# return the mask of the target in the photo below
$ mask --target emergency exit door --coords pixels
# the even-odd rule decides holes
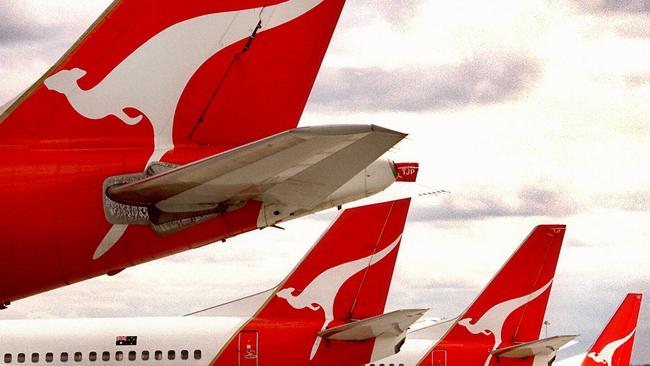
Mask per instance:
[[[258,366],[258,345],[259,347],[258,338],[258,331],[243,331],[239,333],[238,350],[238,358],[240,366]]]
[[[447,355],[446,351],[442,350],[434,350],[432,353],[431,366],[446,366],[447,364]]]

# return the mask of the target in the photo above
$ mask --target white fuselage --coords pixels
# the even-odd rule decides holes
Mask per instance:
[[[586,353],[582,353],[563,359],[562,359],[553,363],[554,366],[580,366],[584,360],[586,356]]]
[[[76,365],[110,365],[128,362],[132,364],[176,365],[180,364],[196,366],[210,364],[220,350],[245,322],[247,318],[229,317],[176,317],[172,318],[141,318],[36,320],[0,321],[0,362],[6,365],[15,365],[26,364],[33,365],[64,364],[68,363]],[[116,345],[117,337],[137,337],[137,345]]]
[[[195,313],[193,316],[179,317],[38,320],[12,320],[0,321],[0,363],[7,365],[64,365],[68,363],[79,366],[90,365],[114,365],[126,362],[135,365],[184,365],[193,366],[210,365],[217,355],[240,329],[247,322],[275,290],[271,289],[266,291]],[[137,345],[116,345],[118,337],[137,337]],[[62,357],[67,356],[68,361],[62,361]],[[123,361],[116,360],[121,354]],[[21,354],[25,362],[20,362]],[[91,359],[95,355],[95,362]]]

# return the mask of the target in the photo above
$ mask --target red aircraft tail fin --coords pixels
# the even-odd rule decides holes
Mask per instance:
[[[590,349],[582,364],[584,366],[608,365],[609,366],[629,366],[631,357],[638,319],[642,298],[642,294],[638,293],[630,293],[626,297],[601,334]]]
[[[292,0],[170,1],[145,0],[133,1],[116,0],[67,53],[37,82],[0,115],[0,135],[2,139],[20,142],[58,143],[70,148],[77,145],[106,147],[133,146],[159,150],[158,159],[167,151],[189,144],[219,146],[223,151],[297,126],[343,6],[345,0]]]
[[[485,348],[494,350],[520,343],[537,340],[539,336],[565,231],[565,225],[543,225],[535,228],[532,232],[491,281],[474,302],[459,318],[457,322],[433,350],[446,350],[448,359],[458,364],[469,364],[483,365],[497,364],[491,353],[485,354]],[[471,344],[480,344],[486,347],[463,347]]]
[[[322,341],[319,332],[357,320],[364,319],[383,314],[410,200],[406,199],[348,209],[342,214],[280,286],[258,313],[240,332],[258,332],[260,339],[265,339],[268,349],[282,349],[273,346],[274,341],[284,345],[291,344],[291,356],[280,352],[269,353],[265,355],[270,364],[319,364],[328,365],[344,363],[355,364],[364,364],[368,362],[373,350],[373,340],[351,342],[339,340]],[[216,364],[231,364],[236,361],[234,354],[236,338],[222,354]],[[286,322],[294,323],[295,327],[287,326]]]

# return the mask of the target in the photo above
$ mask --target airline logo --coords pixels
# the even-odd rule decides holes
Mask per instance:
[[[419,163],[395,163],[395,167],[397,171],[398,175],[397,181],[404,182],[416,182],[417,176],[419,169]]]
[[[97,120],[113,116],[128,125],[136,125],[146,117],[153,126],[154,150],[146,165],[157,161],[174,148],[173,137],[173,122],[177,107],[184,91],[193,76],[205,62],[228,46],[289,22],[302,16],[325,0],[292,0],[272,6],[205,15],[180,22],[162,31],[147,41],[118,65],[100,82],[90,90],[82,90],[78,83],[88,72],[79,68],[62,70],[52,75],[43,82],[49,90],[63,94],[76,112],[88,119]],[[126,232],[128,225],[113,225],[94,252],[93,259],[97,260],[112,248]],[[131,116],[126,110],[133,110],[139,115]],[[219,38],[219,43],[215,45],[215,39]]]
[[[191,78],[206,61],[228,46],[298,18],[320,4],[324,0],[292,0],[272,6],[231,12],[209,14],[180,22],[162,31],[147,41],[116,67],[97,85],[89,90],[82,90],[77,83],[88,72],[78,68],[60,71],[44,81],[46,88],[64,94],[73,109],[86,118],[96,120],[112,115],[129,125],[135,125],[145,117],[151,122],[154,133],[154,151],[148,162],[158,161],[168,151],[173,150],[173,119],[182,94]],[[127,115],[126,109],[137,109],[138,116]],[[214,45],[219,37],[219,43]]]
[[[603,364],[608,366],[612,366],[612,359],[615,352],[630,339],[634,334],[637,328],[635,328],[626,336],[618,340],[616,340],[604,346],[600,352],[592,352],[588,353],[587,357],[591,358],[594,362]]]
[[[473,318],[464,318],[457,323],[465,328],[473,334],[494,335],[494,345],[492,350],[496,350],[502,343],[502,331],[505,322],[511,314],[522,306],[532,301],[541,295],[552,285],[553,278],[548,283],[537,290],[529,294],[497,304],[484,313],[482,317],[473,323]],[[489,366],[492,356],[490,353],[485,362],[485,366]]]
[[[298,310],[307,308],[313,311],[323,310],[324,319],[324,323],[321,330],[326,329],[329,324],[334,318],[333,312],[335,299],[344,283],[361,271],[379,262],[391,253],[397,247],[403,235],[399,235],[393,242],[381,251],[360,259],[342,264],[325,271],[312,280],[301,293],[297,295],[293,295],[295,288],[284,288],[275,295],[286,300],[291,307]],[[319,347],[321,341],[321,337],[317,336],[310,354],[310,360],[313,359]]]

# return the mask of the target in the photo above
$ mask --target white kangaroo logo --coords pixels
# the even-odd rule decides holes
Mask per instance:
[[[506,301],[496,305],[491,308],[477,321],[472,323],[473,318],[466,318],[459,321],[458,324],[464,326],[470,333],[475,334],[493,335],[495,340],[492,351],[496,350],[502,344],[502,332],[503,326],[508,317],[516,310],[522,306],[534,300],[547,290],[551,285],[553,278],[547,284],[530,294]],[[489,365],[492,355],[490,354],[485,362],[485,366]]]
[[[590,352],[587,356],[597,363],[601,363],[605,365],[611,366],[614,353],[624,344],[632,337],[636,330],[635,327],[628,335],[623,338],[614,341],[608,344],[602,348],[600,352]]]
[[[320,274],[297,296],[292,295],[296,288],[287,288],[277,292],[277,296],[284,299],[294,308],[299,310],[307,308],[313,311],[323,310],[325,318],[321,330],[325,330],[327,326],[334,318],[333,312],[335,299],[343,284],[353,276],[362,270],[370,267],[380,261],[395,249],[401,239],[402,235],[399,235],[393,242],[381,251],[360,259],[342,264],[332,268]],[[317,336],[310,354],[310,360],[313,359],[319,347],[321,341],[321,337]]]
[[[44,83],[47,88],[65,95],[72,108],[86,118],[96,120],[113,115],[128,125],[136,125],[146,116],[152,124],[154,135],[154,150],[146,165],[161,159],[165,153],[173,149],[173,121],[180,98],[191,78],[206,61],[225,48],[252,35],[259,23],[261,27],[258,33],[277,27],[302,16],[325,0],[290,0],[273,6],[220,13],[208,14],[183,21],[169,27],[150,39],[131,54],[94,87],[88,90],[82,90],[77,82],[88,73],[78,68],[63,70],[47,78]],[[126,230],[127,225],[114,225],[97,248],[93,259],[99,258],[119,240]],[[131,118],[124,109],[136,109],[140,115]]]

